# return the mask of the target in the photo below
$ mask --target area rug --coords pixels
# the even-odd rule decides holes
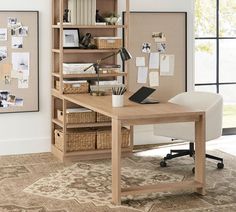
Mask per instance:
[[[109,202],[111,202],[111,164],[110,160],[91,161],[79,162],[66,167],[38,180],[24,189],[23,191],[30,194],[64,201],[69,200],[73,200],[81,204],[92,204],[96,207],[107,206],[111,209],[117,208]],[[143,211],[147,212],[154,211],[163,211],[164,207],[168,211],[236,211],[236,173],[232,167],[217,171],[215,162],[207,162],[207,196],[201,196],[193,193],[193,191],[182,191],[159,193],[154,193],[146,195],[141,194],[136,196],[127,196],[122,198],[122,211],[129,209],[136,211]],[[193,179],[193,175],[191,171],[193,166],[193,160],[188,157],[174,160],[169,162],[166,168],[159,167],[160,158],[152,157],[143,157],[133,156],[122,160],[122,188],[132,185],[141,185],[154,184],[158,182],[172,182]],[[181,201],[187,205],[180,205]]]

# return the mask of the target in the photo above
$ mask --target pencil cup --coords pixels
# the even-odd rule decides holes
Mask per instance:
[[[124,105],[124,95],[112,95],[112,107],[123,107]]]

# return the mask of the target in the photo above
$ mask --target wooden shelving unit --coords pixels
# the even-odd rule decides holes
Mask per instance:
[[[67,136],[63,136],[63,145],[62,150],[58,149],[55,144],[55,138],[54,131],[59,129],[66,135],[67,131],[74,130],[96,129],[98,128],[111,127],[111,121],[103,122],[79,123],[72,124],[66,123],[66,118],[64,114],[63,121],[59,120],[57,116],[57,111],[59,110],[66,114],[67,108],[75,107],[79,107],[79,106],[65,100],[64,98],[66,94],[63,94],[63,80],[68,79],[95,80],[98,76],[95,74],[63,74],[63,62],[87,62],[92,63],[105,56],[118,51],[120,49],[87,49],[63,48],[63,29],[79,29],[80,34],[84,34],[89,31],[94,36],[116,36],[125,31],[124,46],[128,48],[128,35],[129,7],[130,1],[126,0],[126,16],[124,25],[99,25],[63,24],[63,17],[64,9],[68,8],[68,0],[52,0],[52,67],[52,71],[51,75],[52,79],[52,89],[51,93],[52,97],[52,127],[51,131],[52,137],[52,153],[62,161],[68,160],[95,159],[111,157],[111,149],[99,150],[97,149],[85,151],[79,151],[67,152]],[[100,14],[111,12],[117,13],[118,3],[119,0],[96,0],[97,8],[100,12]],[[115,73],[100,73],[100,79],[106,80],[115,79],[118,77],[122,77],[125,83],[127,83],[127,71]],[[122,148],[122,154],[126,155],[132,153],[132,144],[130,147]],[[115,56],[107,60],[109,64],[117,63],[117,58]],[[59,91],[56,87],[56,81],[59,81]]]

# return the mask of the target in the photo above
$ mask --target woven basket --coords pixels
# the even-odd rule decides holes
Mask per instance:
[[[66,123],[71,124],[88,123],[95,123],[96,121],[96,113],[92,111],[90,112],[80,112],[66,113]],[[57,116],[58,120],[59,120],[63,122],[63,112],[61,110],[57,110]]]
[[[111,122],[111,118],[102,114],[98,113],[97,112],[96,118],[97,122]]]
[[[111,129],[107,130],[98,130],[97,133],[97,149],[111,149],[112,138],[111,133]],[[121,133],[122,134],[122,138],[121,147],[124,148],[129,146],[130,136],[130,131],[128,129],[124,128],[122,128]]]
[[[80,151],[93,150],[95,149],[96,137],[96,131],[80,131],[76,130],[78,131],[69,132],[68,131],[66,135],[67,141],[67,147],[66,145],[67,152]],[[63,140],[64,136],[64,134],[61,130],[57,130],[57,129],[53,132],[55,132],[55,145],[59,150],[63,151],[64,144]]]
[[[95,37],[94,39],[95,45],[96,45],[98,49],[118,49],[122,47],[122,39],[117,37]]]
[[[71,84],[63,83],[63,93],[68,94],[72,94],[87,93],[89,92],[89,83],[85,82],[86,83],[80,83],[80,86],[78,87],[74,87],[73,84]],[[56,81],[56,89],[59,90],[60,86],[60,82],[58,81]]]

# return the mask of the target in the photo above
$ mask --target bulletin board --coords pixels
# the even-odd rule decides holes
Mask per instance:
[[[38,36],[38,11],[0,11],[0,113],[23,112],[31,112],[39,110],[39,76],[38,71],[39,67]]]
[[[133,93],[143,86],[153,87],[157,90],[153,93],[152,97],[162,102],[166,102],[171,98],[179,93],[186,91],[187,87],[187,12],[130,12],[129,20],[128,39],[128,48],[133,58],[127,63],[128,79],[128,87]],[[125,18],[124,13],[122,18]]]

